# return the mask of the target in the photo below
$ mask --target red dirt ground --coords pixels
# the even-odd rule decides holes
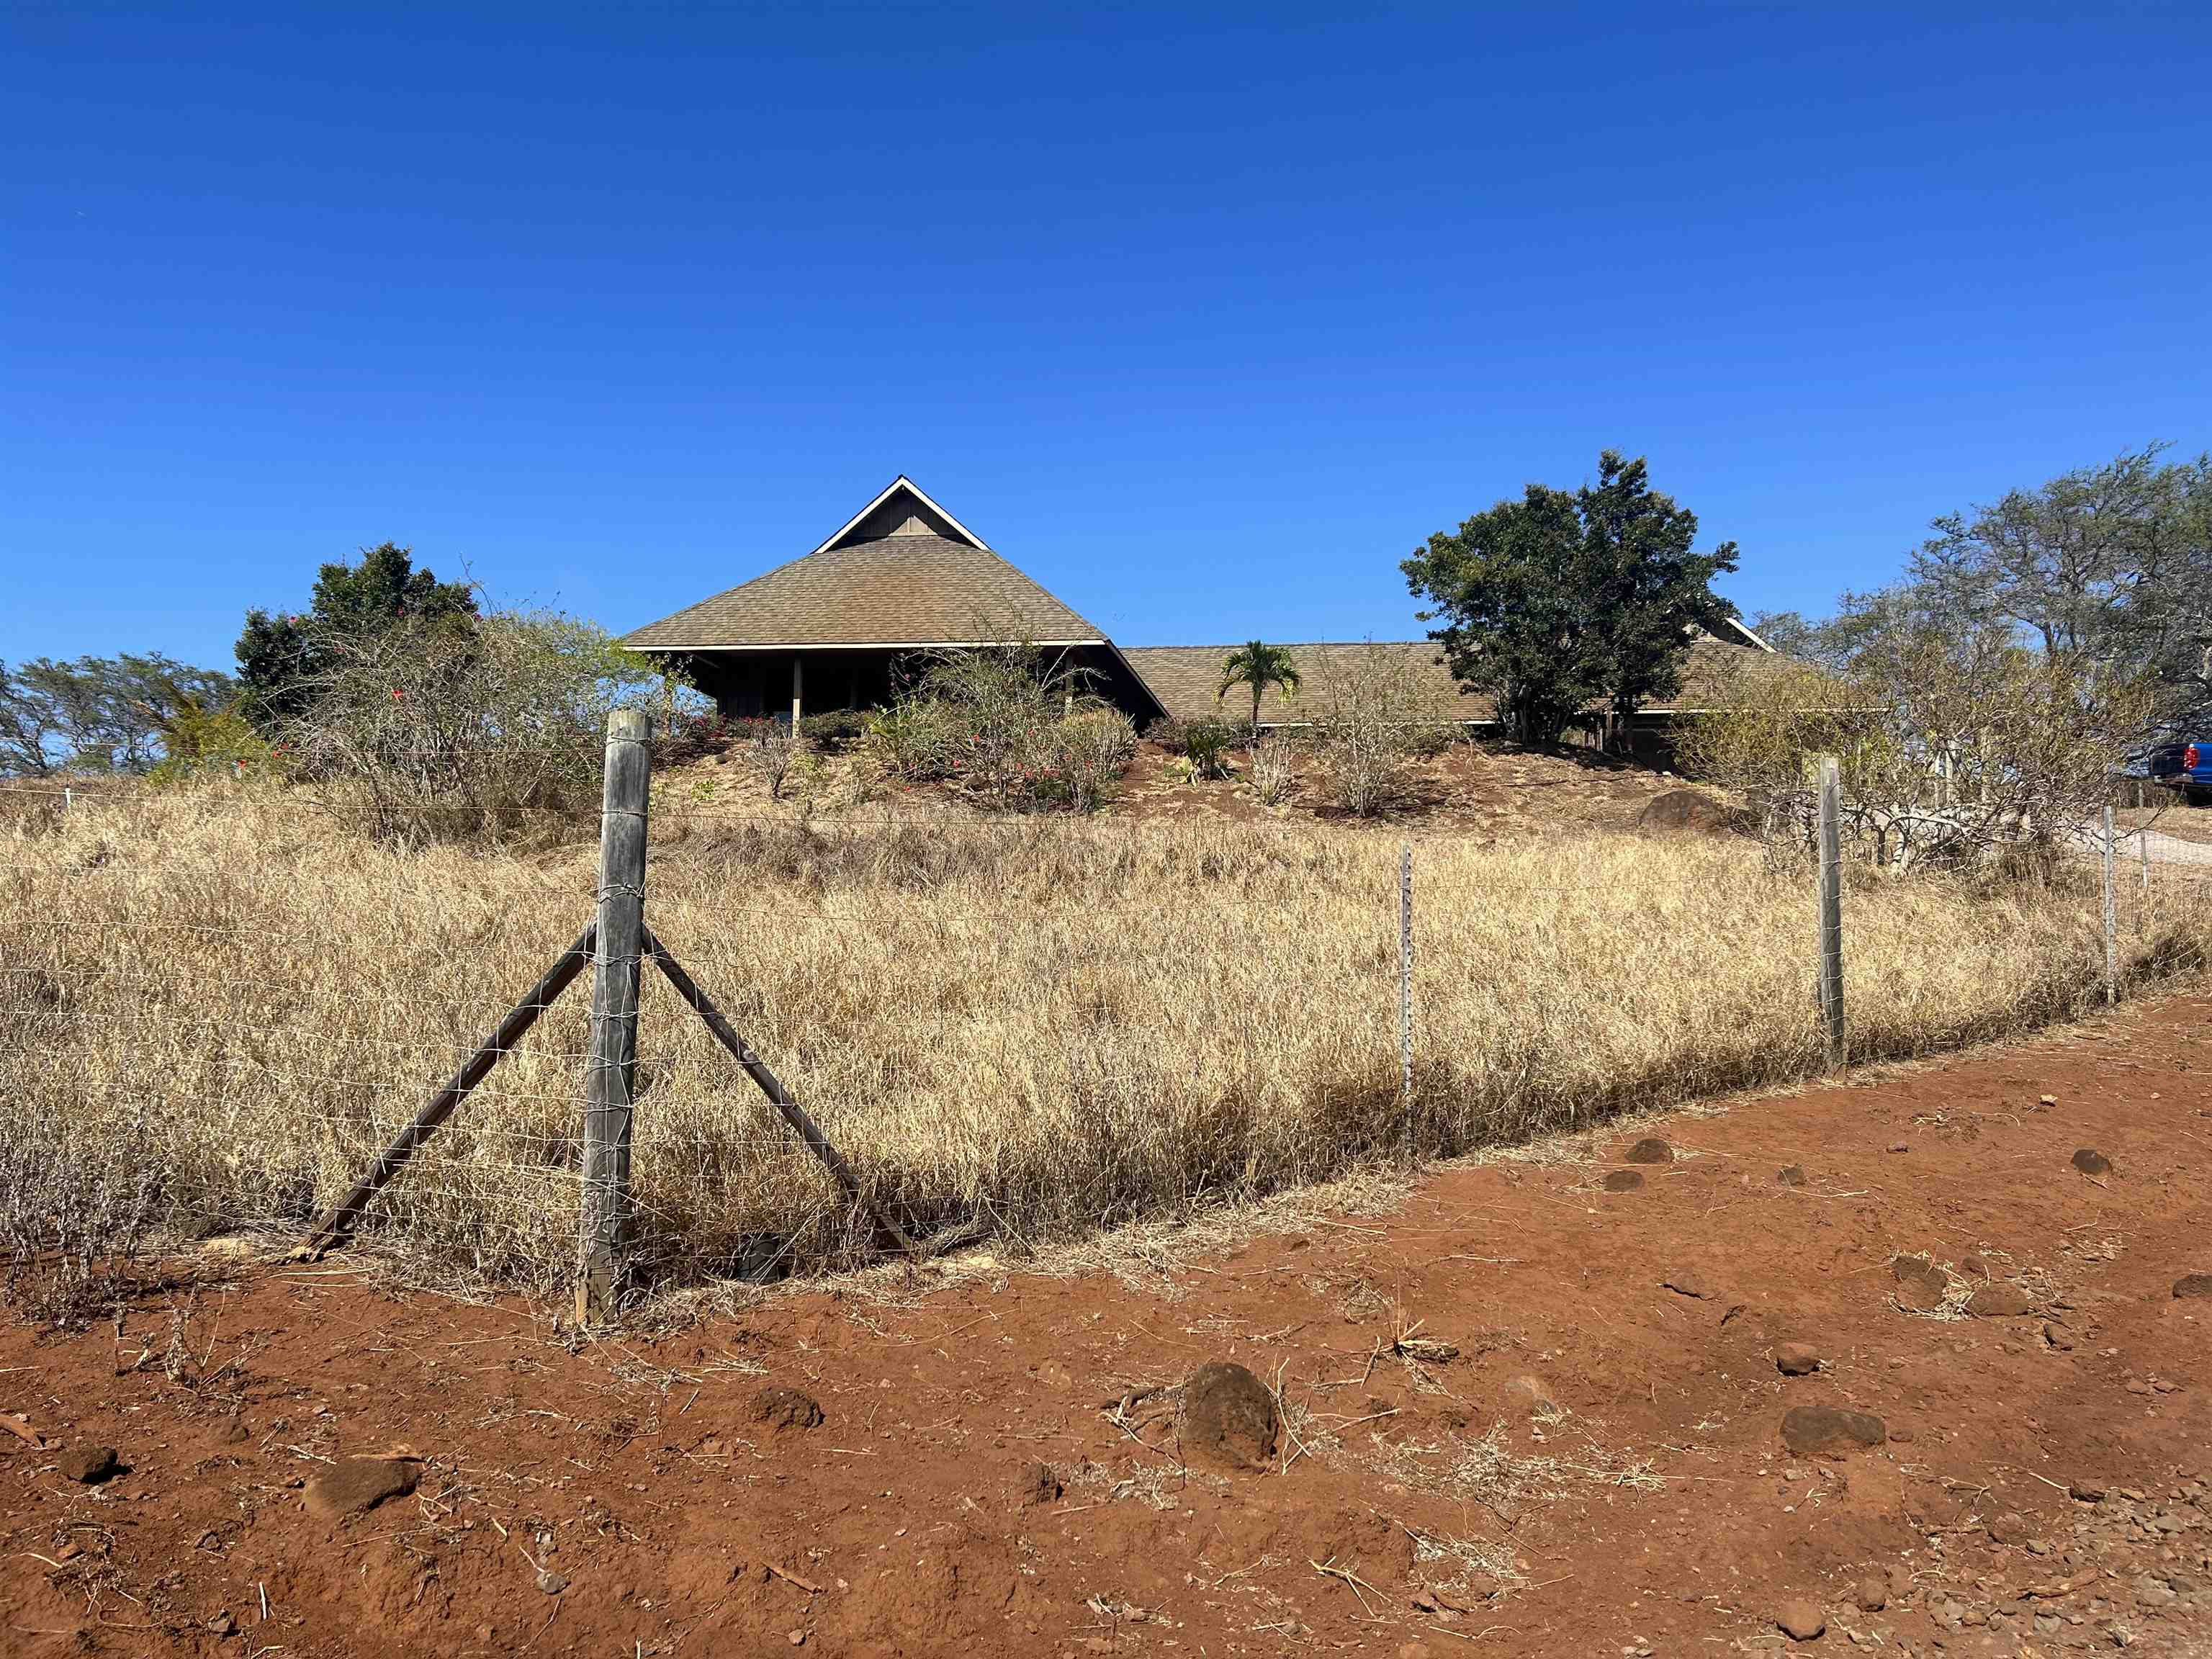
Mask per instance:
[[[0,1433],[0,1649],[9,1654],[832,1654],[1675,1655],[1792,1648],[1775,1617],[1798,1598],[1826,1626],[1810,1649],[1909,1653],[2212,1652],[2212,1303],[2172,1293],[2182,1273],[2207,1271],[2212,1001],[2187,997],[2025,1046],[1800,1095],[1748,1100],[1423,1176],[1391,1214],[1284,1211],[1233,1236],[1125,1242],[1118,1273],[977,1265],[764,1296],[740,1315],[570,1351],[530,1310],[383,1292],[355,1266],[234,1265],[88,1335],[0,1331],[0,1404],[55,1442],[113,1444],[126,1468],[96,1488],[66,1480],[56,1454]],[[1170,1395],[1100,1407],[1219,1357],[1282,1382],[1295,1430],[1266,1471],[1218,1474],[1182,1464]],[[424,1459],[416,1492],[349,1520],[313,1519],[299,1488],[332,1456],[404,1448]],[[2021,1289],[2033,1313],[1974,1318],[1909,1310],[1892,1258],[1917,1252]],[[1788,1455],[1778,1425],[1794,1405],[1844,1405],[1885,1419],[1887,1441],[1831,1459]],[[1600,1181],[1643,1133],[1675,1144],[1638,1191],[1605,1192]],[[757,1422],[750,1402],[769,1384],[812,1395],[824,1421]],[[1408,1361],[1389,1346],[1413,1322],[1458,1355]],[[1814,1344],[1814,1374],[1779,1375],[1778,1343]],[[2082,1146],[2113,1162],[2096,1180],[2072,1166]]]

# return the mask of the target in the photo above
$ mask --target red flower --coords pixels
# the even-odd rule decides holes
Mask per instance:
[[[394,687],[392,690],[392,696],[396,701],[404,701],[404,694],[401,689]]]

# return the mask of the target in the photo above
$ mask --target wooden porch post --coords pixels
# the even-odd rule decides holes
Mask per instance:
[[[803,715],[803,657],[794,651],[792,669],[791,717],[793,730],[796,732]]]

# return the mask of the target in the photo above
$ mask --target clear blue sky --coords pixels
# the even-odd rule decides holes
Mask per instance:
[[[222,667],[246,605],[299,604],[318,562],[388,538],[508,602],[556,604],[619,629],[649,620],[806,550],[901,471],[1125,643],[1417,633],[1396,562],[1421,538],[1536,479],[1576,483],[1607,444],[1650,455],[1655,480],[1743,550],[1729,592],[1744,608],[1824,606],[1839,587],[1884,580],[1932,515],[2155,438],[2212,447],[2212,23],[2201,6],[1399,9],[1277,6],[1195,23],[1179,8],[181,8],[136,11],[18,0],[0,18],[0,657],[153,648]]]

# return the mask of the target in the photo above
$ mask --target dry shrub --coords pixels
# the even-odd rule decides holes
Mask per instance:
[[[1195,1209],[1321,1178],[1398,1146],[1395,841],[1356,830],[944,816],[885,825],[758,823],[657,802],[647,916],[884,1200],[918,1233],[970,1218],[1031,1241]],[[0,940],[0,1084],[19,1120],[57,1126],[74,1169],[160,1175],[158,1218],[169,1231],[300,1227],[341,1192],[590,915],[595,849],[587,840],[528,857],[445,843],[406,849],[332,835],[281,798],[195,792],[98,804],[49,829],[7,831]],[[1509,848],[1427,842],[1418,855],[1415,1129],[1435,1155],[1589,1123],[1613,1110],[1807,1076],[1823,1068],[1808,876],[1771,869],[1754,844],[1595,836]],[[664,983],[647,976],[635,1171],[648,1269],[665,1280],[834,1265],[866,1250],[833,1184]],[[2017,1031],[2081,1008],[2099,983],[2095,897],[2067,885],[2007,891],[1932,875],[1855,889],[1847,912],[1854,1056],[1905,1056]],[[477,1277],[550,1290],[571,1261],[587,996],[580,987],[556,1007],[391,1188],[369,1230],[391,1246]],[[2203,960],[2208,912],[2160,889],[2130,910],[2130,984]],[[10,1166],[12,1203],[47,1178]]]
[[[21,1115],[0,1143],[0,1253],[5,1253],[0,1299],[33,1321],[62,1326],[81,1323],[129,1294],[160,1200],[161,1166],[141,1112],[105,1113],[88,1102],[77,1111],[63,1116]],[[23,1015],[11,1006],[8,1024],[16,1029]]]
[[[1251,749],[1250,779],[1255,792],[1262,803],[1270,805],[1279,805],[1289,796],[1294,783],[1295,748],[1291,738],[1279,732],[1268,732],[1259,738]]]
[[[1405,656],[1370,642],[1360,652],[1324,665],[1315,674],[1317,693],[1316,719],[1328,790],[1336,805],[1353,817],[1370,817],[1403,803],[1409,781],[1408,763],[1417,729],[1418,692]]]

